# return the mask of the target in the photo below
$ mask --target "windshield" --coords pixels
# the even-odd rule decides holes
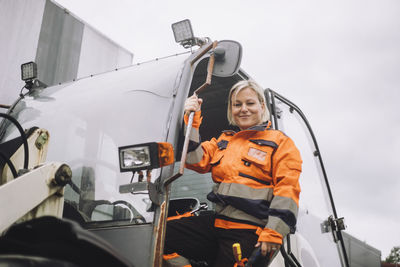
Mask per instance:
[[[83,224],[116,221],[123,223],[150,223],[154,220],[146,185],[129,192],[119,187],[138,181],[138,173],[120,173],[118,151],[118,147],[151,142],[162,142],[166,140],[174,99],[173,95],[176,89],[176,80],[182,67],[182,58],[168,58],[162,62],[152,62],[49,88],[38,90],[21,100],[11,113],[22,125],[25,130],[35,126],[48,130],[50,134],[49,148],[47,154],[47,162],[54,161],[69,164],[73,173],[72,184],[66,186],[65,195],[64,217],[78,221]],[[1,130],[1,143],[18,136],[15,127],[2,123]],[[151,182],[160,177],[160,170],[156,169],[151,172]]]

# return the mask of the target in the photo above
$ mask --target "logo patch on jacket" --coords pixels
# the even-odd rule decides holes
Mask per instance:
[[[266,158],[267,154],[268,153],[261,150],[259,150],[255,148],[250,147],[248,152],[248,156],[258,159],[260,161],[264,161]]]

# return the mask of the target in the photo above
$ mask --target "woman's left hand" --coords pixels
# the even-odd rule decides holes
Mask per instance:
[[[279,244],[267,242],[259,242],[254,246],[257,247],[261,246],[261,252],[263,256],[265,256],[271,252],[271,251],[275,252],[275,251],[279,250],[281,245]]]

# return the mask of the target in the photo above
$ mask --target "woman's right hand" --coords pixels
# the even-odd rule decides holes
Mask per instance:
[[[185,114],[188,115],[193,111],[194,112],[201,110],[201,105],[203,101],[202,99],[197,97],[195,94],[190,97],[186,99],[184,107]]]

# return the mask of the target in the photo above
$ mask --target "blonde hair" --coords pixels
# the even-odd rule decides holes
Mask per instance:
[[[268,109],[266,105],[266,101],[264,93],[264,89],[254,81],[250,80],[242,80],[233,85],[233,86],[230,90],[229,94],[228,99],[227,118],[230,124],[236,126],[236,124],[233,118],[232,113],[232,99],[231,99],[234,92],[236,96],[241,90],[248,88],[252,89],[257,95],[259,101],[262,106],[264,106],[264,111],[261,118],[261,122],[265,122],[270,118],[270,114]]]

